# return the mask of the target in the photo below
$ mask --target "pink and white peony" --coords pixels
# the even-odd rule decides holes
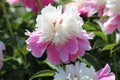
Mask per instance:
[[[110,72],[110,66],[108,64],[102,69],[97,72],[95,70],[93,66],[90,67],[90,68],[85,65],[87,64],[83,63],[76,62],[75,65],[71,64],[70,65],[66,65],[65,70],[65,71],[60,67],[56,73],[55,72],[54,80],[115,80],[115,76],[114,73]]]
[[[61,61],[65,63],[69,63],[71,61],[75,61],[78,55],[79,56],[83,56],[86,50],[90,50],[91,48],[90,44],[88,40],[88,39],[92,39],[94,35],[92,34],[94,33],[87,34],[85,30],[82,29],[83,21],[81,17],[80,17],[78,12],[76,8],[74,7],[70,7],[65,9],[63,13],[62,6],[60,6],[56,8],[50,5],[49,5],[42,9],[41,14],[37,16],[36,23],[36,29],[32,33],[28,31],[26,34],[27,35],[30,37],[26,40],[28,47],[27,47],[29,51],[31,51],[33,56],[37,57],[41,57],[46,49],[48,53],[48,59],[51,63],[56,64],[60,64],[61,62]]]

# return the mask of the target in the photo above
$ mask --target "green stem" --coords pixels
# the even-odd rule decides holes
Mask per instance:
[[[4,15],[5,15],[5,19],[7,23],[7,27],[11,36],[13,37],[14,36],[11,26],[7,13],[5,5],[5,0],[2,0],[2,4]]]
[[[115,50],[113,58],[114,62],[114,68],[115,72],[116,80],[118,80],[117,67],[116,63],[117,65],[116,58],[116,52]]]

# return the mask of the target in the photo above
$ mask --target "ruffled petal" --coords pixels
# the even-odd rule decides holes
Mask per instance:
[[[85,39],[78,39],[78,44],[80,49],[86,50],[90,50],[91,48],[89,41]]]
[[[110,72],[111,70],[109,65],[107,63],[106,66],[102,69],[97,72],[98,80],[115,80],[115,76],[114,73]]]
[[[40,42],[38,43],[40,36],[38,33],[34,32],[32,33],[28,32],[25,34],[29,36],[29,37],[26,41],[27,45],[28,43],[27,49],[32,52],[32,55],[36,57],[41,57],[46,49],[49,43],[44,43]]]
[[[66,45],[67,48],[70,54],[75,54],[78,50],[79,49],[78,46],[78,42],[75,38],[73,39],[68,40],[68,41]]]
[[[78,53],[77,51],[78,56],[81,56],[79,57],[84,56],[85,52],[85,50],[81,49],[79,49]]]
[[[69,58],[69,53],[67,48],[65,44],[63,47],[62,45],[62,47],[59,53],[60,53],[60,58],[63,62],[67,62]]]
[[[120,16],[112,16],[104,23],[105,31],[107,34],[112,34],[119,26],[120,20]]]
[[[47,50],[48,50],[48,54],[46,55],[48,55],[48,59],[51,63],[56,64],[60,64],[60,59],[59,52],[56,50],[54,45],[50,45],[52,46],[49,46]]]
[[[33,51],[32,52],[32,55],[36,57],[41,57],[46,49],[48,45],[47,43],[33,43],[29,45],[28,46],[29,50]]]

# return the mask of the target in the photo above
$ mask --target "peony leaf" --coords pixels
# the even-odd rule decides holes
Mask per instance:
[[[103,47],[102,51],[107,50],[112,50],[115,46],[116,44],[114,42],[113,44],[109,44]]]
[[[40,71],[34,74],[29,80],[33,80],[34,78],[43,77],[54,76],[54,72],[50,70],[44,70]]]

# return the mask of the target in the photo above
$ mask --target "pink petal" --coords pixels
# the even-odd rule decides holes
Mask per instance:
[[[32,51],[32,55],[36,57],[41,57],[46,49],[48,45],[47,43],[33,43],[29,45],[28,44],[28,48]]]
[[[29,32],[24,33],[30,37],[26,40],[27,45],[28,44],[33,43],[35,43],[39,40],[40,34],[39,34],[35,32],[29,33],[31,32]]]
[[[101,17],[103,16],[105,7],[103,5],[99,10],[98,16]]]
[[[27,49],[32,52],[32,55],[36,57],[41,57],[46,49],[46,47],[47,47],[49,43],[45,43],[39,42],[38,44],[38,41],[40,37],[40,35],[38,33],[34,32],[33,33],[27,32],[26,35],[30,36],[26,41],[26,42],[28,45]]]
[[[118,27],[117,24],[114,25],[110,24],[106,26],[106,30],[104,31],[108,34],[112,34]]]
[[[77,53],[75,54],[71,54],[69,55],[70,61],[74,62],[77,58],[78,54]]]
[[[99,79],[97,80],[115,80],[115,75],[112,73]]]
[[[80,57],[84,55],[85,53],[86,52],[82,49],[80,49],[75,53],[77,54],[70,54],[69,57],[72,62],[73,62],[77,59],[78,55]]]
[[[79,49],[78,53],[77,51],[78,56],[81,56],[79,57],[84,56],[85,52],[85,50],[81,49]]]
[[[106,66],[102,69],[98,71],[98,75],[100,76],[107,73],[108,74],[111,70],[109,65],[107,63]]]
[[[66,45],[62,46],[62,47],[59,53],[60,53],[60,58],[63,62],[67,62],[69,58],[69,53]]]
[[[114,73],[110,72],[111,70],[109,65],[107,63],[106,66],[102,69],[97,72],[98,78],[100,80],[115,80],[115,76]]]
[[[91,48],[89,41],[85,39],[80,39],[79,37],[78,41],[79,49],[81,48],[85,50],[90,50]]]
[[[86,30],[82,30],[81,32],[81,36],[80,34],[79,38],[84,39],[93,39],[94,37],[94,33],[92,32],[88,34],[87,34]]]
[[[68,45],[66,47],[68,50],[70,54],[74,54],[78,51],[79,47],[78,49],[78,43],[76,39],[75,38],[73,39],[67,40],[69,41],[65,44]]]
[[[59,52],[56,50],[54,45],[50,45],[52,46],[49,46],[47,50],[48,52],[48,59],[51,63],[56,64],[60,64],[60,61]]]
[[[108,21],[104,23],[105,31],[107,34],[112,34],[119,26],[120,20],[120,16],[112,16],[107,20]]]
[[[83,9],[84,7],[87,11],[89,17],[90,17],[97,12],[97,5],[93,2],[95,1],[90,0],[92,1],[87,1],[84,6]]]
[[[84,8],[78,8],[78,12],[84,17],[88,16],[87,15],[87,10]]]

